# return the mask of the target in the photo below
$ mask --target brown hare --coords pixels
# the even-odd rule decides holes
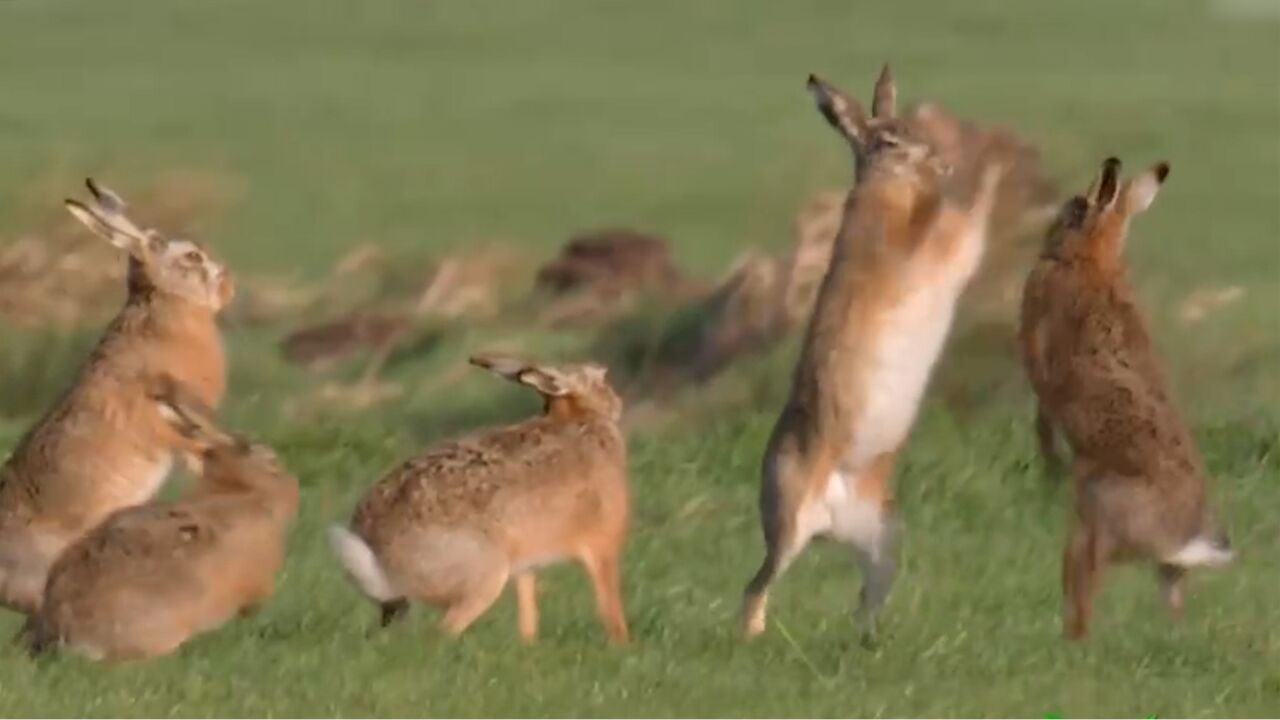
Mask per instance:
[[[1074,520],[1064,555],[1065,636],[1078,639],[1088,634],[1093,598],[1107,563],[1134,558],[1154,559],[1163,598],[1174,617],[1182,613],[1184,574],[1188,567],[1224,565],[1233,558],[1227,536],[1217,525],[1207,497],[1207,479],[1202,459],[1170,396],[1168,383],[1128,277],[1123,253],[1130,220],[1149,207],[1170,170],[1164,162],[1121,185],[1119,178],[1120,160],[1108,157],[1088,193],[1069,200],[1047,235],[1042,255],[1030,273],[1024,291],[1018,340],[1025,368],[1038,401],[1036,428],[1042,454],[1050,464],[1058,463],[1054,442],[1059,431],[1073,452]]]
[[[30,618],[26,631],[32,651],[58,647],[95,659],[114,660],[140,659],[169,654],[193,636],[215,629],[236,616],[250,613],[272,596],[276,575],[283,563],[286,531],[298,509],[299,491],[296,480],[282,467],[270,449],[228,434],[216,425],[207,406],[191,390],[166,378],[160,385],[153,400],[172,427],[199,448],[202,471],[199,480],[181,500],[140,505],[118,511],[63,552],[52,566],[40,610]]]
[[[160,372],[171,373],[205,403],[215,407],[224,392],[226,365],[215,316],[232,298],[234,283],[225,266],[196,244],[181,239],[167,240],[154,230],[143,230],[125,215],[125,204],[117,195],[89,180],[90,202],[65,201],[71,213],[98,234],[130,255],[126,302],[56,404],[21,439],[0,472],[0,604],[27,613],[37,608],[49,566],[60,550],[116,510],[148,501],[161,486],[176,454],[189,446],[162,418],[147,394],[146,379]]]
[[[397,467],[372,488],[357,507],[349,529],[337,526],[330,529],[330,542],[347,573],[366,596],[380,604],[384,626],[403,614],[412,599],[444,608],[441,628],[450,635],[459,635],[494,603],[510,577],[514,577],[519,611],[519,630],[523,641],[532,642],[537,634],[536,569],[559,560],[578,560],[591,579],[600,617],[612,641],[624,642],[629,638],[620,591],[620,558],[628,527],[629,505],[625,441],[618,425],[622,403],[608,382],[605,368],[594,364],[550,366],[499,356],[476,356],[471,362],[510,380],[530,386],[545,398],[544,413],[519,423],[481,430],[432,448]]]
[[[983,253],[987,226],[1002,170],[993,164],[983,168],[971,200],[964,205],[950,197],[949,168],[895,113],[896,88],[887,65],[877,82],[870,116],[857,101],[811,75],[808,86],[822,115],[853,146],[855,185],[848,195],[832,259],[820,289],[794,373],[791,393],[772,432],[763,460],[760,505],[766,549],[765,558],[746,588],[741,619],[748,638],[765,630],[768,587],[816,535],[831,536],[855,547],[864,583],[856,618],[870,634],[894,575],[889,481],[895,459],[906,441],[934,365],[948,334],[957,300],[978,267]]]

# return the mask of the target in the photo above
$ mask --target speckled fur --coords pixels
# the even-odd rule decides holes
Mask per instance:
[[[54,406],[21,439],[0,472],[0,604],[27,613],[37,607],[48,567],[60,550],[116,510],[147,501],[160,487],[176,454],[189,446],[162,420],[146,393],[146,385],[160,372],[172,373],[209,405],[216,405],[224,393],[226,369],[222,343],[214,315],[232,298],[233,282],[221,264],[189,241],[163,239],[154,231],[141,231],[123,213],[124,203],[109,191],[89,183],[96,197],[89,206],[68,200],[68,208],[91,228],[130,253],[127,301]]]
[[[447,609],[442,624],[447,632],[459,634],[492,604],[510,576],[516,576],[523,639],[534,639],[537,615],[532,574],[541,565],[570,558],[581,563],[592,580],[602,620],[612,640],[626,641],[627,631],[619,589],[619,563],[627,528],[629,510],[625,442],[617,423],[621,405],[598,365],[542,366],[510,358],[479,357],[472,362],[539,391],[547,401],[543,414],[516,424],[482,430],[440,444],[391,471],[360,501],[349,528],[354,539],[339,528],[338,543],[363,542],[371,553],[386,621],[400,613],[406,600],[420,601]]]
[[[764,631],[768,588],[815,536],[829,536],[852,545],[862,569],[863,587],[857,617],[872,632],[876,612],[885,600],[894,576],[892,498],[889,482],[897,454],[905,444],[931,373],[949,331],[956,302],[980,264],[985,245],[986,228],[1003,168],[984,167],[971,198],[957,199],[950,170],[927,143],[914,136],[911,123],[896,116],[894,82],[887,66],[877,82],[871,116],[856,101],[814,76],[808,84],[824,117],[849,141],[855,156],[855,184],[849,193],[830,265],[822,284],[795,371],[791,392],[771,435],[762,465],[760,505],[766,556],[745,589],[741,620],[748,638]]]
[[[1093,595],[1106,564],[1134,557],[1156,560],[1164,597],[1175,615],[1181,608],[1183,563],[1177,553],[1198,539],[1229,556],[1229,544],[1212,516],[1207,497],[1207,479],[1201,457],[1170,395],[1169,384],[1128,277],[1123,251],[1130,219],[1148,206],[1169,171],[1164,163],[1120,186],[1118,160],[1108,159],[1089,193],[1071,199],[1048,234],[1043,253],[1031,271],[1024,290],[1019,339],[1025,369],[1038,400],[1036,424],[1041,453],[1052,471],[1060,465],[1055,441],[1059,432],[1071,447],[1074,484],[1074,525],[1064,557],[1065,634],[1074,639],[1088,634]]]
[[[34,651],[58,647],[96,659],[129,660],[168,654],[194,635],[217,628],[231,618],[253,611],[272,595],[276,573],[283,564],[285,533],[298,507],[298,482],[281,467],[270,449],[229,436],[215,426],[208,408],[188,389],[167,381],[158,398],[176,429],[201,447],[202,474],[196,485],[179,501],[148,504],[120,510],[65,550],[51,568],[40,611],[31,620],[25,634]]]

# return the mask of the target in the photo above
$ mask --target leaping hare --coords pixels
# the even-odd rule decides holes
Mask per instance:
[[[823,117],[852,145],[856,183],[848,195],[831,262],[820,289],[793,378],[791,394],[773,430],[763,459],[760,504],[766,549],[765,559],[746,588],[741,618],[748,638],[765,630],[767,590],[815,535],[828,535],[855,547],[864,582],[856,618],[872,633],[877,610],[887,597],[894,574],[891,525],[892,494],[888,484],[896,456],[908,437],[929,378],[949,331],[956,301],[980,264],[1001,167],[985,166],[970,201],[963,205],[950,197],[949,168],[896,114],[896,87],[887,65],[876,83],[870,117],[857,101],[812,75],[807,84]]]
[[[28,614],[37,608],[49,565],[62,549],[116,510],[148,501],[163,483],[176,453],[188,446],[162,418],[147,395],[146,380],[160,372],[170,373],[208,405],[216,406],[224,392],[226,365],[215,316],[232,298],[234,283],[225,266],[192,241],[163,238],[157,231],[140,229],[126,214],[122,198],[89,180],[90,202],[66,200],[67,209],[93,231],[129,254],[128,298],[59,401],[24,435],[0,472],[0,604]]]
[[[283,562],[286,531],[297,511],[299,492],[296,479],[283,469],[270,449],[226,433],[216,425],[208,408],[191,390],[167,379],[161,383],[153,401],[174,429],[199,449],[202,471],[197,483],[182,500],[148,504],[120,510],[66,549],[52,565],[40,610],[30,618],[26,632],[32,651],[58,647],[96,659],[127,660],[166,655],[194,636],[217,628],[232,618],[254,611],[273,594],[275,577]]]
[[[1122,185],[1119,180],[1120,160],[1108,157],[1088,193],[1068,200],[1046,238],[1042,255],[1030,273],[1024,289],[1019,338],[1025,368],[1038,400],[1036,427],[1042,455],[1056,465],[1055,437],[1060,431],[1073,451],[1074,522],[1064,555],[1065,636],[1078,639],[1088,634],[1094,595],[1106,564],[1130,558],[1148,558],[1156,562],[1162,595],[1173,616],[1182,613],[1184,574],[1188,567],[1225,565],[1233,558],[1228,539],[1216,522],[1207,497],[1207,478],[1202,459],[1170,396],[1169,386],[1129,280],[1123,251],[1131,219],[1149,207],[1169,172],[1168,163],[1160,163]]]
[[[618,425],[622,403],[607,381],[605,368],[592,364],[549,366],[501,356],[476,356],[470,362],[511,380],[532,387],[546,399],[543,414],[521,422],[483,430],[439,445],[405,462],[385,476],[359,503],[349,528],[331,527],[331,545],[348,574],[363,593],[381,606],[383,626],[402,615],[411,599],[443,607],[442,630],[451,635],[460,634],[495,602],[510,577],[514,577],[519,609],[519,630],[523,641],[532,642],[537,634],[536,569],[568,558],[579,562],[590,576],[602,622],[613,642],[624,642],[629,638],[620,591],[619,562],[628,526],[629,505],[625,442]]]

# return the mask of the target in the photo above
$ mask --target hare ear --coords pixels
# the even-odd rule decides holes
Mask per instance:
[[[555,397],[567,395],[570,391],[559,374],[547,368],[537,367],[532,367],[521,372],[518,377],[519,382],[528,385],[547,397]]]
[[[515,382],[520,382],[519,374],[530,367],[530,363],[518,357],[498,354],[478,354],[470,357],[469,362],[473,365],[486,369],[495,374]]]
[[[1150,206],[1163,183],[1167,178],[1170,172],[1170,165],[1166,162],[1160,162],[1151,169],[1132,179],[1126,184],[1122,196],[1122,209],[1125,214],[1131,216],[1143,212]]]
[[[494,354],[480,354],[470,357],[471,364],[481,367],[509,380],[529,386],[546,396],[552,397],[566,395],[569,391],[567,384],[563,380],[563,376],[551,368],[540,366],[523,359],[513,356]]]
[[[126,204],[118,194],[98,184],[91,177],[84,181],[94,200],[88,205],[72,199],[64,200],[69,212],[96,234],[143,262],[147,262],[164,242],[157,232],[143,230],[125,215]]]
[[[102,237],[115,246],[132,254],[140,247],[136,238],[114,232],[111,227],[92,210],[78,201],[71,199],[65,199],[64,203],[69,212],[78,220],[96,234]]]
[[[1118,177],[1121,166],[1121,161],[1113,156],[1107,158],[1103,163],[1098,175],[1090,186],[1086,196],[1093,207],[1098,208],[1108,207],[1116,198],[1119,184]]]
[[[827,82],[811,74],[808,79],[807,88],[814,99],[818,109],[828,123],[855,145],[861,146],[865,143],[867,132],[867,123],[865,111],[858,102]]]
[[[881,119],[892,119],[896,117],[896,85],[889,64],[885,63],[875,86],[872,107],[872,116]]]

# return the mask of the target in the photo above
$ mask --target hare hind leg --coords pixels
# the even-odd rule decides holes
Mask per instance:
[[[834,536],[854,547],[862,578],[862,585],[853,619],[870,636],[874,636],[877,615],[889,595],[897,570],[893,554],[893,527],[890,496],[887,485],[895,456],[886,452],[854,479],[843,473],[833,474],[828,496],[832,504]]]
[[[1088,635],[1093,611],[1093,603],[1102,575],[1111,553],[1111,544],[1107,534],[1094,517],[1086,515],[1075,519],[1064,555],[1063,572],[1063,587],[1065,606],[1063,637],[1073,640],[1082,639]]]
[[[490,565],[478,569],[464,586],[454,601],[448,605],[445,613],[440,622],[441,629],[450,636],[458,636],[491,607],[501,594],[510,573],[505,566]]]
[[[830,524],[829,512],[817,501],[797,503],[798,507],[781,507],[762,502],[762,522],[766,546],[765,558],[745,589],[741,617],[743,632],[748,639],[763,633],[766,625],[769,586],[782,575],[793,561],[805,548],[816,533],[828,531]]]
[[[1186,573],[1186,569],[1180,566],[1162,563],[1157,566],[1157,576],[1161,597],[1171,618],[1176,621],[1182,618],[1184,605],[1184,592]]]

